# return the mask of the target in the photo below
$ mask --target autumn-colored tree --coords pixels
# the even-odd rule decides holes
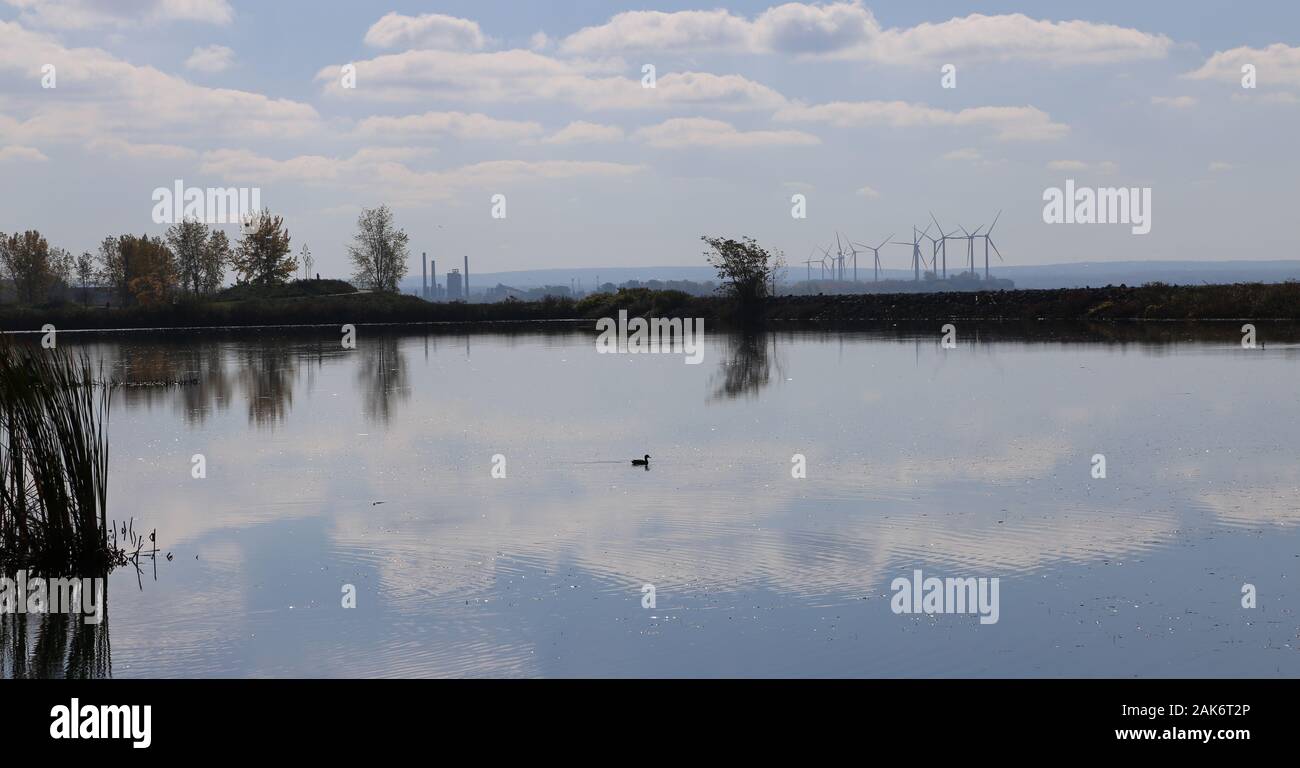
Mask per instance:
[[[170,302],[179,285],[179,275],[174,254],[159,237],[124,235],[118,239],[117,249],[123,268],[126,290],[130,300],[145,306],[153,306]]]
[[[283,217],[272,215],[269,210],[263,210],[248,221],[231,261],[236,272],[238,282],[259,285],[276,285],[285,283],[295,272],[297,261],[290,252],[290,235],[283,227]]]

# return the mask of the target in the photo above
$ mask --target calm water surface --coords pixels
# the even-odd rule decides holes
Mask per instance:
[[[110,674],[114,676],[1300,676],[1300,464],[1300,349],[1283,343],[1246,351],[1230,339],[1151,344],[960,338],[958,349],[940,349],[937,335],[837,331],[708,336],[703,365],[686,365],[680,355],[599,355],[589,331],[459,335],[361,328],[356,350],[342,350],[336,331],[231,335],[62,335],[60,345],[85,347],[127,382],[198,378],[198,385],[117,390],[111,421],[110,515],[156,531],[167,560],[110,576],[108,623],[77,650],[37,648],[39,633],[65,635],[65,627],[30,627],[33,662],[9,674]],[[890,582],[919,568],[928,576],[1000,578],[999,622],[982,626],[975,615],[896,615],[890,609]],[[1106,455],[1107,479],[1092,479],[1092,456]],[[791,477],[793,454],[807,457],[807,479]],[[1258,608],[1241,607],[1243,584],[1256,586]],[[191,478],[193,455],[205,455],[207,478]],[[340,607],[346,584],[356,586],[356,609]],[[649,472],[627,463],[646,452],[653,456]],[[505,457],[505,479],[491,476],[495,454]],[[641,607],[645,584],[655,587],[655,608]]]

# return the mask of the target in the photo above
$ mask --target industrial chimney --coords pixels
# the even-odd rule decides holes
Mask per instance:
[[[469,280],[468,257],[466,254],[464,257],[464,297],[467,303],[469,300]]]
[[[427,301],[429,299],[428,276],[428,267],[427,252],[422,252],[422,289],[421,298]]]

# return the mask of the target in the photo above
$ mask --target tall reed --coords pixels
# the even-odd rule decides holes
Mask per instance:
[[[121,563],[124,555],[109,542],[106,506],[108,465],[107,426],[110,408],[110,388],[106,382],[97,379],[88,355],[14,344],[0,336],[0,571],[7,572],[22,568],[50,576],[100,573]]]

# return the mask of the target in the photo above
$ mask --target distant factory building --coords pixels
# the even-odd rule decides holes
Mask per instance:
[[[487,289],[484,295],[488,302],[502,301],[508,299],[522,299],[526,296],[526,292],[513,287],[498,283],[495,287]]]
[[[446,297],[448,301],[455,301],[464,299],[463,291],[462,276],[458,269],[452,269],[446,276]]]

